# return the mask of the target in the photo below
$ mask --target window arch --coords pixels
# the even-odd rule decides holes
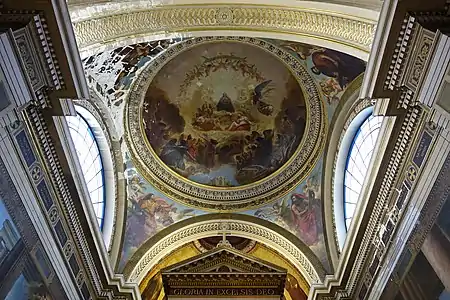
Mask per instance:
[[[370,115],[364,121],[356,133],[354,137],[348,153],[344,177],[344,214],[346,229],[349,229],[363,184],[364,180],[366,176],[373,153],[377,139],[380,130],[383,117]]]
[[[76,105],[77,116],[70,116],[66,117],[69,130],[77,155],[94,210],[100,229],[103,229],[103,225],[105,216],[105,178],[104,165],[97,137],[93,128],[100,128],[100,126],[94,117],[85,109]]]

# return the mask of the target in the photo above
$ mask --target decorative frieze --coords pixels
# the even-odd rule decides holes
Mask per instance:
[[[0,23],[4,21],[7,22],[9,18],[21,20],[24,24],[21,28],[14,30],[13,33],[17,49],[16,51],[21,60],[22,65],[32,90],[35,94],[34,99],[28,99],[28,101],[34,100],[37,105],[44,107],[51,106],[48,97],[48,90],[58,90],[64,88],[64,83],[54,51],[44,18],[38,14],[21,13],[16,11],[12,12],[7,11],[2,17],[6,18],[3,20],[0,17]]]
[[[397,41],[388,71],[386,75],[384,86],[384,90],[400,90],[400,97],[397,106],[399,108],[405,108],[416,105],[418,100],[418,92],[422,85],[427,72],[426,72],[437,42],[437,36],[435,32],[427,29],[417,22],[417,18],[412,14],[407,14],[404,19]]]
[[[253,30],[280,33],[287,33],[295,35],[306,35],[329,40],[339,44],[344,44],[368,52],[373,39],[376,25],[374,21],[351,16],[318,10],[294,8],[251,5],[241,5],[237,4],[232,7],[225,5],[205,5],[192,6],[176,6],[139,9],[125,13],[107,13],[79,21],[74,23],[74,29],[81,52],[90,47],[117,43],[120,40],[144,36],[148,37],[154,35],[180,32],[206,30],[230,30],[237,31]]]
[[[15,141],[26,166],[28,166],[28,173],[33,182],[39,200],[44,213],[47,217],[52,228],[56,239],[59,242],[61,249],[72,246],[66,246],[70,243],[70,235],[63,223],[59,206],[55,201],[56,198],[52,190],[52,185],[49,181],[48,177],[42,175],[38,177],[36,175],[36,169],[42,170],[41,162],[36,154],[36,150],[31,147],[32,143],[26,131],[23,126],[19,126],[16,130],[12,132],[15,137]],[[34,116],[34,120],[40,120],[39,116],[33,108],[29,106],[28,110],[30,115]],[[49,147],[45,147],[47,154],[53,150]],[[41,132],[44,132],[45,127],[41,126]],[[40,122],[36,122],[37,126],[42,124]],[[52,164],[47,166],[51,168]],[[74,273],[74,277],[78,274]]]
[[[0,22],[6,28],[13,27],[1,35],[0,48],[0,61],[2,70],[8,70],[11,79],[4,81],[6,88],[15,94],[8,94],[8,106],[15,101],[13,109],[6,108],[0,114],[0,130],[2,141],[11,141],[12,152],[2,156],[9,164],[11,160],[17,160],[18,172],[29,180],[30,186],[19,188],[22,194],[24,189],[28,188],[34,197],[31,205],[23,201],[28,210],[23,214],[24,218],[30,216],[34,223],[38,216],[42,226],[35,226],[48,248],[45,252],[56,254],[50,260],[61,278],[69,298],[87,300],[102,297],[113,299],[129,299],[137,296],[133,286],[128,286],[116,276],[112,275],[107,255],[102,246],[93,241],[91,229],[82,221],[87,217],[79,213],[82,203],[78,199],[73,186],[69,186],[67,165],[61,145],[55,145],[58,140],[57,125],[51,114],[70,114],[71,104],[69,98],[78,98],[82,93],[84,77],[79,77],[74,66],[79,58],[77,51],[69,53],[70,44],[74,44],[70,37],[70,33],[61,29],[68,15],[64,15],[65,1],[54,1],[48,4],[43,2],[38,4],[57,27],[48,29],[43,11],[23,11],[1,7]],[[17,60],[15,68],[11,68],[6,53]],[[57,54],[65,59],[61,61],[64,74],[60,71]],[[106,269],[95,266],[102,258]],[[72,278],[77,278],[79,288],[72,284]],[[36,258],[42,257],[41,251],[36,251]],[[57,95],[50,95],[53,90],[60,90]],[[12,0],[7,6],[15,6]],[[7,109],[9,114],[2,114]],[[9,48],[5,47],[7,39]],[[23,236],[32,234],[33,230]]]
[[[122,293],[115,291],[111,288],[105,288],[100,275],[101,270],[97,268],[94,261],[94,257],[88,242],[87,234],[91,234],[90,229],[82,227],[80,218],[78,213],[62,168],[59,161],[54,144],[47,128],[47,124],[41,112],[31,105],[27,110],[27,116],[28,124],[34,136],[36,145],[42,154],[41,158],[47,167],[47,174],[49,177],[49,185],[56,195],[41,199],[47,199],[48,203],[47,215],[54,228],[57,239],[60,243],[63,253],[67,253],[66,260],[76,277],[75,271],[82,279],[80,283],[80,291],[83,296],[90,296],[84,300],[89,299],[91,294],[101,297],[112,297],[115,299],[128,299],[132,298],[131,293]],[[59,218],[54,216],[55,213],[52,207],[57,207],[60,212]],[[80,273],[84,274],[82,277]]]
[[[22,166],[21,162],[10,156],[6,155],[6,151],[13,151],[12,139],[7,138],[1,142],[0,177],[0,196],[7,209],[9,215],[20,235],[20,239],[18,243],[23,245],[22,255],[16,259],[13,272],[18,271],[22,272],[24,267],[31,271],[34,278],[39,278],[39,274],[43,281],[58,298],[62,296],[61,284],[50,261],[48,254],[40,240],[40,237],[30,216],[26,206],[27,201],[37,202],[35,198],[27,199],[24,195],[27,191],[31,182],[24,178],[18,178],[20,182],[20,189],[17,189],[17,179],[12,178],[17,176],[17,171],[20,173]],[[28,153],[30,165],[30,170],[35,170],[38,164],[36,156]],[[20,124],[9,128],[13,132],[17,130],[22,133],[22,128]],[[8,273],[8,278],[17,278],[17,274]],[[25,152],[28,149],[25,142]],[[32,260],[33,266],[29,265]],[[16,184],[12,181],[16,179]],[[41,176],[38,180],[42,180]]]
[[[418,166],[414,169],[416,173],[413,179],[411,175],[411,168],[407,167],[413,159],[412,154],[407,160],[406,157],[412,147],[415,138],[420,126],[423,115],[419,109],[413,108],[407,115],[402,125],[402,130],[397,139],[397,143],[394,149],[394,155],[391,155],[391,159],[384,178],[382,188],[379,192],[368,226],[365,230],[366,234],[363,239],[367,246],[366,251],[371,252],[360,264],[361,275],[368,279],[359,288],[360,290],[359,295],[360,299],[365,299],[367,293],[370,289],[376,274],[376,270],[381,266],[385,265],[385,255],[388,250],[392,246],[391,241],[402,216],[403,208],[408,200],[407,196],[412,185],[411,179],[415,180],[417,176]],[[375,255],[378,259],[378,265],[364,266],[364,260]],[[420,150],[423,156],[426,154],[430,146],[430,143]],[[406,183],[403,183],[400,178],[406,178]],[[358,288],[356,281],[354,287]],[[399,208],[397,207],[400,203],[402,204]],[[368,235],[369,230],[372,235]]]
[[[442,207],[450,194],[450,187],[446,179],[450,176],[450,157],[447,156],[439,173],[423,206],[416,222],[409,237],[405,242],[405,247],[401,250],[398,261],[394,262],[393,271],[390,276],[384,293],[392,295],[397,292],[408,271],[417,255],[421,250],[421,247],[427,235],[430,231],[437,218]]]

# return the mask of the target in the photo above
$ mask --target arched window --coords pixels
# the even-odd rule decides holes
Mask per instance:
[[[373,153],[383,118],[380,116],[376,116],[370,115],[362,124],[356,133],[351,144],[348,154],[344,177],[344,213],[346,228],[348,230],[352,220],[356,206],[368,169]]]
[[[344,245],[348,230],[354,215],[357,204],[373,153],[383,118],[384,117],[372,116],[373,107],[368,107],[360,112],[356,117],[352,119],[343,136],[340,144],[337,157],[333,185],[333,198],[336,232],[339,246],[341,250]]]
[[[105,177],[101,153],[93,127],[100,128],[100,126],[94,117],[84,108],[76,106],[77,116],[70,116],[65,118],[67,122],[71,136],[83,174],[90,197],[97,219],[99,225],[102,230],[103,224],[105,212]]]

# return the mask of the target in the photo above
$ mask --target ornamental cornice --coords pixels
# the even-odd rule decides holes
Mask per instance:
[[[47,121],[41,111],[33,106],[28,106],[24,116],[27,127],[34,139],[34,146],[38,149],[39,157],[45,167],[46,176],[45,193],[41,194],[44,209],[48,210],[47,214],[48,222],[56,229],[59,224],[60,228],[56,235],[59,241],[66,260],[77,278],[78,284],[81,288],[89,283],[95,294],[101,297],[112,297],[116,299],[129,299],[136,297],[137,291],[135,286],[124,285],[120,275],[112,275],[96,268],[95,260],[99,257],[105,261],[110,259],[106,255],[106,251],[102,254],[101,248],[90,242],[94,240],[92,231],[81,222],[79,210],[80,199],[74,198],[72,192],[72,188],[67,179],[65,171],[62,166],[62,157],[58,155],[59,151],[53,143]],[[74,252],[78,254],[75,263],[69,264],[70,256],[75,257]],[[49,126],[61,126],[58,121]],[[55,214],[53,207],[59,207]],[[105,277],[109,282],[105,283]],[[88,234],[91,238],[87,239]],[[44,200],[42,195],[46,196]]]
[[[356,224],[359,231],[364,230],[364,236],[357,236],[356,230],[351,230],[347,238],[353,249],[358,248],[356,255],[347,246],[340,257],[351,267],[351,273],[343,290],[341,285],[332,292],[322,296],[317,289],[317,299],[326,299],[330,295],[335,299],[342,299],[348,297],[366,299],[379,269],[383,265],[389,265],[384,260],[388,249],[393,238],[406,202],[410,191],[414,189],[414,185],[433,136],[431,129],[428,134],[429,142],[425,141],[420,151],[423,154],[412,153],[416,144],[416,140],[427,116],[427,112],[413,99],[417,88],[415,84],[422,80],[426,57],[432,49],[432,33],[424,30],[412,31],[407,29],[418,25],[410,24],[411,19],[408,15],[404,20],[402,30],[398,36],[389,36],[390,40],[397,39],[397,44],[390,62],[390,67],[385,76],[378,75],[383,81],[384,86],[381,92],[377,91],[371,97],[377,96],[387,90],[403,89],[408,97],[403,93],[390,97],[390,101],[400,104],[396,108],[402,107],[406,110],[395,117],[386,117],[385,128],[398,128],[397,132],[391,130],[392,136],[388,138],[386,133],[379,143],[381,148],[385,151],[383,158],[374,159],[374,169],[379,168],[377,177],[373,176],[369,177],[367,187],[373,188],[371,192],[363,190],[363,199],[368,199],[360,205],[370,212],[370,217],[362,222],[362,216]],[[413,163],[411,155],[422,157],[419,165]],[[410,54],[411,49],[416,49],[422,58]],[[402,43],[403,40],[414,40],[414,44]]]
[[[203,31],[232,31],[239,36],[239,32],[252,31],[256,37],[266,32],[314,38],[345,46],[368,54],[376,28],[376,21],[330,11],[308,8],[294,8],[263,5],[246,5],[232,4],[234,6],[206,4],[204,5],[173,5],[141,9],[133,6],[128,12],[108,11],[98,13],[93,17],[74,22],[74,29],[80,51],[83,52],[89,48],[104,47],[109,45],[116,47],[121,44],[131,44],[139,41],[155,39],[156,36]]]

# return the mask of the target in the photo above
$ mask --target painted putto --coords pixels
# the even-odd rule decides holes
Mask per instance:
[[[288,68],[274,56],[262,49],[237,42],[221,42],[212,44],[200,45],[181,53],[165,65],[153,79],[145,96],[142,114],[146,136],[152,148],[163,162],[181,176],[198,183],[213,186],[241,186],[255,182],[270,175],[286,163],[299,146],[306,126],[306,105],[301,87]]]

